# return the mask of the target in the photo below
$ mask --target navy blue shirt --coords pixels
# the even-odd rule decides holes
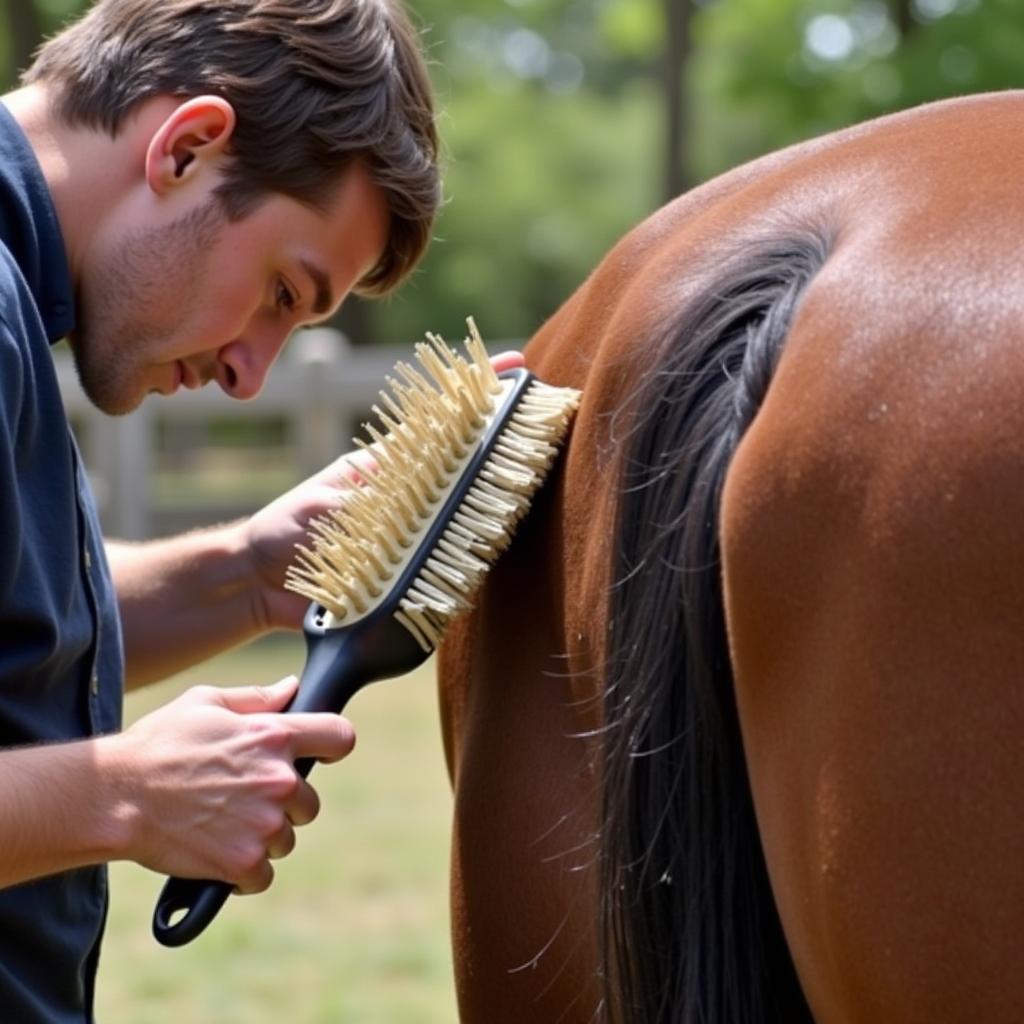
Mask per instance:
[[[63,408],[50,345],[74,328],[73,289],[64,246],[52,200],[32,149],[11,114],[0,103],[0,748],[81,738],[120,729],[123,679],[123,654],[117,608],[94,503]],[[64,873],[0,891],[0,1021],[55,1023],[91,1021],[95,972],[107,905],[106,870],[100,865]]]

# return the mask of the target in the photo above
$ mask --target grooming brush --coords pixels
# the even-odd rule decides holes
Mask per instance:
[[[373,410],[381,426],[366,425],[369,441],[356,440],[358,447],[371,447],[379,469],[361,476],[362,485],[346,492],[342,503],[311,523],[309,547],[300,545],[284,586],[312,600],[304,621],[307,658],[297,693],[287,712],[341,712],[350,698],[366,684],[410,672],[434,651],[451,619],[471,606],[472,597],[491,564],[508,545],[514,529],[554,461],[579,400],[578,391],[546,385],[521,368],[496,375],[472,319],[463,357],[433,334],[415,348],[423,373],[401,362]],[[164,885],[154,913],[153,932],[160,944],[179,947],[202,933],[234,888],[227,882],[170,878]],[[315,759],[297,760],[296,769],[306,777]]]

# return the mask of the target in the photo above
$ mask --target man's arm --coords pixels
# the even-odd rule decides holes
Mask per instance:
[[[320,806],[314,790],[296,774],[293,761],[304,756],[336,761],[351,750],[355,737],[348,722],[336,715],[277,714],[292,697],[297,682],[293,677],[273,686],[226,689],[199,686],[120,733],[77,742],[16,748],[0,752],[0,819],[4,824],[4,840],[0,847],[0,888],[82,865],[129,858],[156,871],[186,877],[223,878],[244,892],[262,892],[274,877],[269,860],[289,854],[295,843],[293,827],[313,820]]]
[[[299,629],[309,601],[283,589],[285,571],[295,555],[295,545],[304,540],[309,519],[342,500],[346,489],[357,484],[360,472],[371,472],[369,456],[359,453],[343,457],[271,503],[248,519],[171,538],[141,543],[107,541],[107,549],[121,613],[125,644],[126,688],[131,689],[162,678],[273,629]]]
[[[249,554],[244,522],[191,532],[178,537],[142,543],[108,541],[106,547],[120,607],[125,647],[125,686],[130,689],[158,680],[263,633],[268,627],[261,614],[261,580]]]

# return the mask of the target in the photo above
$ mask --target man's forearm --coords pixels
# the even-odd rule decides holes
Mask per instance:
[[[142,543],[107,542],[107,551],[118,597],[124,631],[127,688],[151,683],[254,637],[267,630],[261,611],[260,583],[246,544],[242,523],[196,531],[172,538]]]
[[[117,781],[120,771],[106,738],[0,751],[0,819],[3,823],[3,841],[0,845],[0,888],[89,864],[101,863],[119,857],[130,832],[130,810],[117,796]]]

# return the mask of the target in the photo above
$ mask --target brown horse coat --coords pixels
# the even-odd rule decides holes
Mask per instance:
[[[623,437],[640,411],[629,405],[638,380],[658,370],[664,323],[698,296],[714,292],[723,258],[809,228],[828,238],[828,256],[806,286],[765,398],[730,462],[721,500],[722,585],[742,739],[762,848],[785,937],[810,1008],[821,1022],[1017,1021],[1024,1010],[1024,404],[1024,95],[1009,92],[931,105],[806,143],[740,168],[677,199],[629,234],[529,344],[527,362],[543,380],[583,388],[583,400],[563,464],[487,585],[474,613],[454,629],[440,661],[444,737],[455,790],[452,878],[453,937],[461,1014],[468,1023],[602,1020],[603,972],[599,869],[605,659]],[[677,1005],[661,1019],[688,1019]]]

